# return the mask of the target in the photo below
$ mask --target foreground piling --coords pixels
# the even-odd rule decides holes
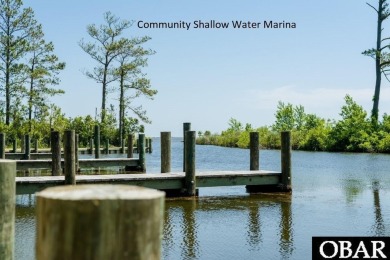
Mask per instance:
[[[36,260],[51,259],[63,259],[82,260],[86,259],[103,260],[109,259],[116,260],[158,260],[161,256],[161,244],[164,207],[164,193],[156,190],[126,185],[95,185],[66,186],[52,187],[36,194],[37,206],[37,229]]]
[[[185,179],[184,183],[185,193],[186,196],[195,196],[196,194],[196,186],[195,165],[195,144],[196,132],[194,131],[186,131],[185,136],[185,144],[186,142],[185,151]]]
[[[160,133],[161,147],[161,173],[167,173],[171,172],[171,132],[162,132]]]
[[[57,131],[52,131],[51,134],[51,141],[52,161],[52,176],[57,176],[61,175],[62,171],[61,166],[61,148],[60,133]]]
[[[76,184],[76,180],[75,176],[76,170],[76,166],[75,145],[75,131],[73,130],[66,130],[64,134],[64,168],[65,180],[65,184],[69,184],[74,185]]]
[[[16,166],[16,162],[11,160],[0,160],[0,210],[1,208],[0,217],[0,259],[9,260],[14,260],[14,246],[15,212],[15,184]]]

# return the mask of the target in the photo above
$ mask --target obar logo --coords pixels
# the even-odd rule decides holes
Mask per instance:
[[[389,259],[390,255],[390,237],[313,237],[312,242],[312,259],[318,260],[327,259]]]

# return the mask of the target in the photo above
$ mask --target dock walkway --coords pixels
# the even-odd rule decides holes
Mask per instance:
[[[185,172],[178,173],[136,174],[91,175],[76,175],[76,184],[127,184],[153,188],[161,190],[179,190],[184,188]],[[280,183],[281,173],[272,171],[258,170],[260,171],[214,171],[200,172],[196,173],[196,188],[207,187],[246,185],[277,185]],[[31,194],[41,190],[47,187],[59,185],[64,185],[65,176],[43,176],[41,177],[16,177],[16,192],[18,195],[23,194]]]

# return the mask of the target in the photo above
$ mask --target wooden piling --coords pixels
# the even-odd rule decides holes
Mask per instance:
[[[133,158],[133,144],[134,136],[131,134],[128,135],[127,150],[127,158]]]
[[[91,154],[92,156],[93,152],[93,140],[91,137],[90,141],[89,145],[90,143],[89,154]]]
[[[25,140],[24,144],[25,142],[24,151],[24,159],[26,160],[30,160],[30,153],[31,155],[30,146],[30,135],[27,134],[26,133],[24,141]]]
[[[66,130],[64,134],[64,168],[65,180],[65,184],[75,185],[76,183],[75,173],[76,171],[75,150],[75,131],[73,130]]]
[[[122,139],[121,145],[121,149],[120,153],[123,154],[125,153],[125,139]]]
[[[11,160],[0,160],[0,207],[1,211],[0,216],[0,259],[9,260],[14,259],[14,248],[15,226],[15,199],[16,187],[15,183],[16,167],[16,162]]]
[[[57,176],[61,175],[62,171],[61,166],[61,148],[60,133],[57,131],[52,131],[51,133],[51,137],[50,139],[52,155],[52,176]]]
[[[162,132],[160,133],[161,149],[161,173],[167,173],[171,172],[171,132]]]
[[[108,156],[109,152],[109,140],[108,137],[105,141],[105,154],[107,154]]]
[[[75,134],[75,162],[76,172],[80,172],[79,161],[79,134]]]
[[[14,138],[13,141],[13,148],[12,152],[15,153],[17,152],[17,138]]]
[[[281,179],[282,189],[285,191],[290,191],[292,190],[291,181],[292,176],[291,167],[291,132],[289,131],[285,131],[281,132],[281,166],[282,172]]]
[[[196,132],[194,131],[186,131],[185,136],[185,144],[186,142],[185,151],[185,177],[184,186],[185,192],[184,192],[186,196],[196,196],[196,188],[195,167],[195,144]]]
[[[34,152],[37,153],[38,153],[38,139],[36,139],[38,138],[34,139]]]
[[[62,186],[50,188],[36,194],[37,206],[37,229],[36,260],[57,259],[65,259],[82,260],[86,259],[103,260],[109,259],[116,260],[159,260],[161,256],[161,243],[164,214],[164,192],[145,188],[126,185],[96,185]]]
[[[187,171],[186,170],[185,166],[185,162],[186,154],[185,156],[186,148],[186,142],[185,135],[186,131],[190,131],[191,127],[191,123],[186,122],[188,123],[183,123],[183,172]]]
[[[250,170],[259,170],[259,133],[257,132],[251,132],[250,135]]]
[[[94,132],[94,138],[95,154],[95,159],[101,158],[100,157],[100,127],[99,125],[95,125]]]
[[[0,157],[1,159],[5,159],[5,140],[6,138],[5,133],[0,133]]]
[[[139,136],[139,151],[138,149],[139,157],[139,168],[141,172],[146,172],[145,155],[145,135],[144,133],[140,133]]]
[[[152,142],[153,144],[153,140],[150,136],[149,141],[149,153],[152,153],[153,149],[152,146],[153,148]]]

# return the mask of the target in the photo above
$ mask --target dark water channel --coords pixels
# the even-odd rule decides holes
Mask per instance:
[[[390,200],[386,199],[390,194],[390,156],[374,154],[321,153],[305,152],[293,152],[293,195],[279,194],[248,195],[243,186],[232,187],[204,188],[200,190],[200,197],[196,199],[170,199],[166,201],[166,211],[162,252],[165,259],[311,259],[311,236],[390,236]],[[196,162],[198,170],[247,170],[249,166],[249,150],[204,146],[196,146]],[[34,195],[17,196],[16,223],[16,259],[34,259],[34,241],[35,231],[34,208],[35,200]],[[260,164],[262,169],[280,170],[280,151],[260,151]],[[154,150],[152,154],[147,154],[147,168],[149,173],[158,173],[160,165],[159,140],[154,138]],[[182,167],[182,144],[179,139],[173,139],[172,150],[172,169],[179,172]]]

